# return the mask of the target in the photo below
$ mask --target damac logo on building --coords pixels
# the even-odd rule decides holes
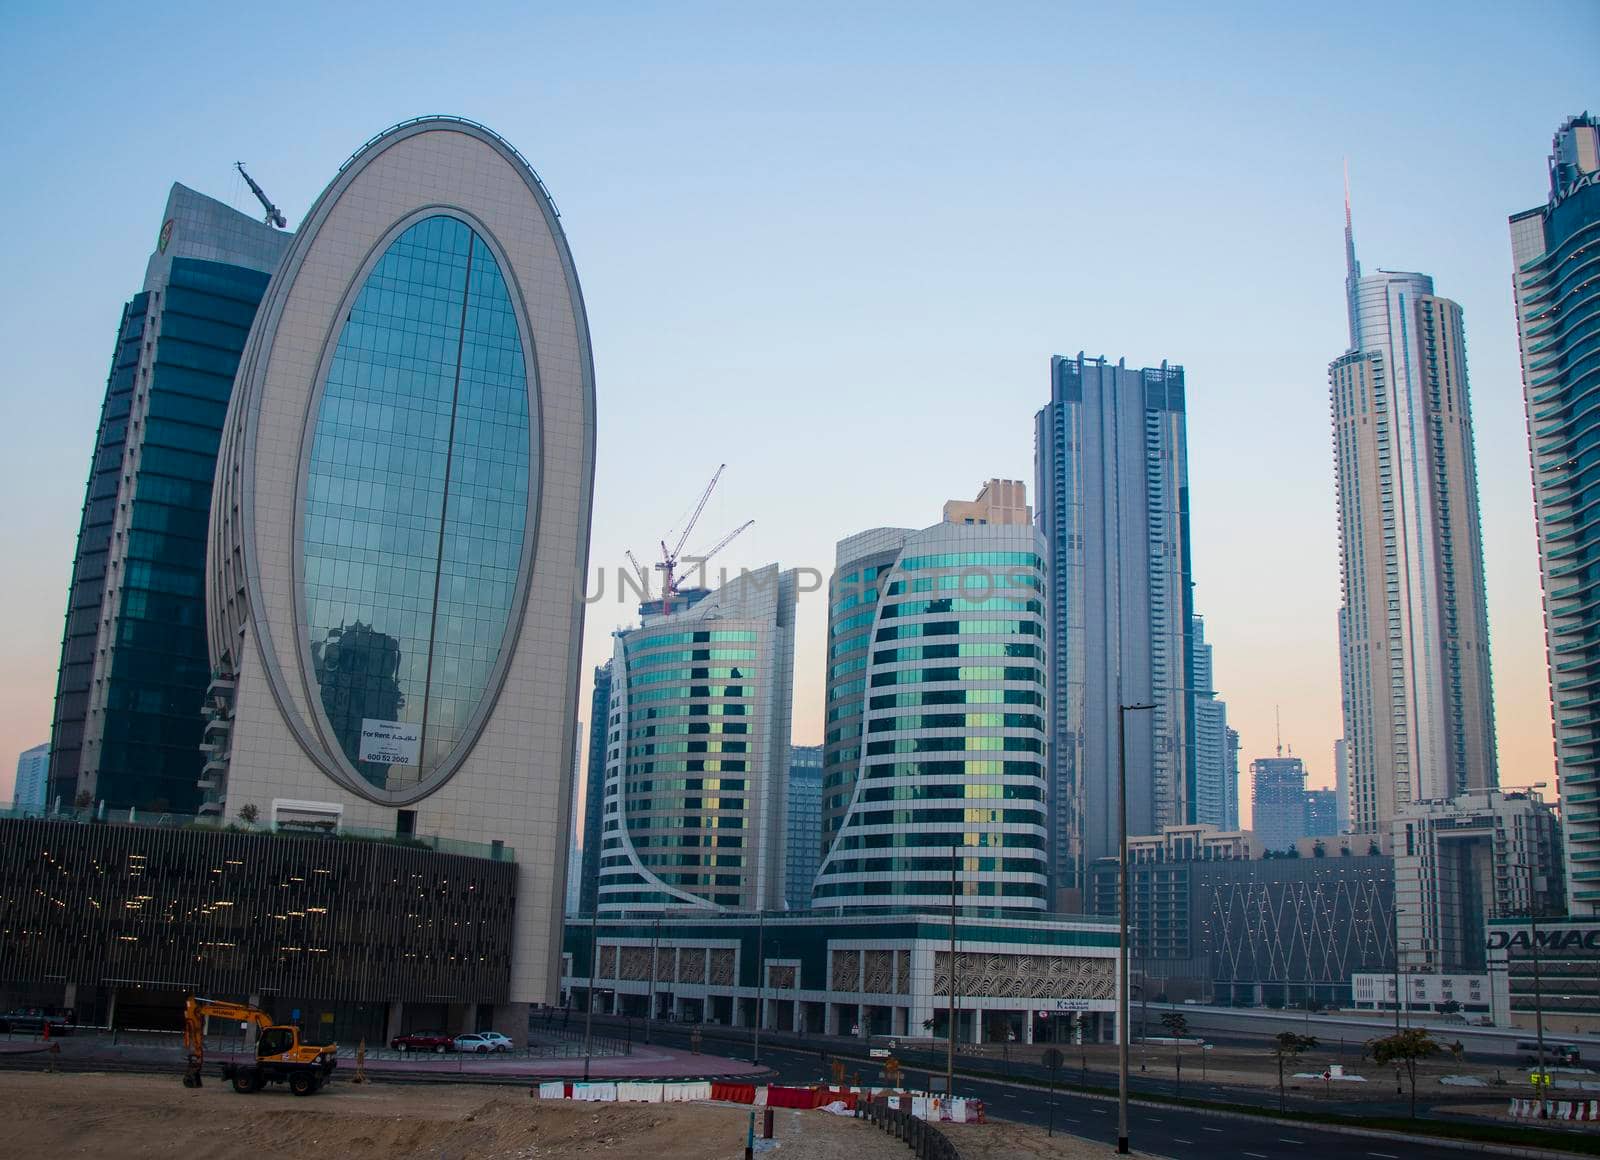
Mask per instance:
[[[1543,930],[1538,933],[1537,947],[1547,950],[1572,950],[1577,949],[1600,950],[1600,928],[1562,930]],[[1489,950],[1528,949],[1534,944],[1527,930],[1512,932],[1495,930],[1489,934],[1486,945]]]

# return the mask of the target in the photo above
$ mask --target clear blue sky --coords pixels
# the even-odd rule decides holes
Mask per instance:
[[[77,516],[119,307],[138,287],[172,180],[255,210],[231,163],[242,158],[295,224],[343,159],[384,126],[421,113],[455,112],[490,124],[539,168],[561,209],[586,293],[598,372],[600,436],[593,562],[613,574],[627,546],[645,556],[721,460],[730,466],[696,541],[756,517],[726,561],[830,567],[834,540],[872,524],[924,525],[991,475],[1032,479],[1032,415],[1046,397],[1048,356],[1079,351],[1187,366],[1197,601],[1216,649],[1216,678],[1250,757],[1271,751],[1274,703],[1316,783],[1328,782],[1338,721],[1337,556],[1325,364],[1344,350],[1340,160],[1350,156],[1362,262],[1427,271],[1466,311],[1488,563],[1503,780],[1517,784],[1549,775],[1549,725],[1506,216],[1543,201],[1548,140],[1563,116],[1600,105],[1600,3],[1125,4],[325,5],[63,5],[11,2],[0,17],[0,98],[11,112],[0,148],[10,260],[0,291],[0,476],[8,566],[0,583],[0,755],[45,740]],[[795,740],[820,740],[822,600],[810,596],[801,613]],[[626,611],[609,603],[588,617],[587,660],[603,659]]]

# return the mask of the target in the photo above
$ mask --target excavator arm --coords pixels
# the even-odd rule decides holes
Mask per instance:
[[[199,1087],[204,1057],[204,1018],[210,1016],[251,1023],[259,1030],[272,1026],[272,1018],[265,1012],[250,1005],[191,996],[186,1000],[182,1041],[189,1061],[183,1080],[186,1087]]]

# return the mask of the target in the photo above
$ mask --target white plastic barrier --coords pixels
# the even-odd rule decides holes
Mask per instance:
[[[756,1088],[753,1106],[759,1107],[763,1107],[767,1106],[768,1100],[768,1088],[765,1084]]]
[[[565,1083],[560,1081],[554,1082],[544,1082],[539,1085],[539,1099],[565,1099]]]
[[[664,1102],[685,1102],[711,1099],[711,1084],[707,1082],[685,1082],[662,1084],[662,1098]]]
[[[636,1102],[659,1103],[663,1100],[662,1083],[634,1082],[618,1082],[616,1086],[616,1099],[621,1102]]]
[[[572,1099],[583,1101],[598,1102],[614,1102],[617,1098],[617,1085],[613,1083],[574,1083]]]

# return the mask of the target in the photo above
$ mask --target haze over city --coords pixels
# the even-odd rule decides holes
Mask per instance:
[[[1429,9],[1368,3],[1303,13],[1269,4],[1234,6],[1228,19],[1178,3],[1110,13],[1081,5],[1010,5],[980,17],[954,6],[774,10],[712,5],[576,11],[499,9],[504,32],[486,39],[430,7],[397,5],[376,25],[359,13],[293,6],[221,19],[207,6],[18,8],[8,13],[0,93],[30,114],[10,127],[12,267],[0,310],[8,541],[0,749],[11,753],[48,739],[67,579],[109,351],[107,329],[153,247],[156,210],[173,180],[259,215],[232,163],[241,158],[295,225],[331,172],[374,127],[440,108],[490,123],[520,145],[552,189],[583,277],[601,400],[591,570],[613,581],[630,547],[647,563],[720,462],[729,466],[689,548],[753,518],[758,522],[718,560],[731,570],[770,562],[831,571],[834,541],[867,525],[923,526],[991,476],[1033,481],[1033,413],[1047,400],[1049,355],[1078,352],[1186,368],[1196,596],[1244,763],[1274,748],[1276,719],[1316,785],[1332,785],[1332,742],[1339,734],[1338,561],[1326,364],[1345,350],[1341,164],[1350,159],[1356,242],[1365,267],[1425,270],[1465,311],[1483,524],[1502,785],[1553,781],[1548,698],[1506,216],[1545,197],[1544,143],[1597,90],[1600,8],[1542,4],[1539,18],[1511,21],[1492,3]],[[800,599],[793,739],[820,741],[824,598]],[[583,671],[606,657],[632,610],[607,600],[588,607]]]

